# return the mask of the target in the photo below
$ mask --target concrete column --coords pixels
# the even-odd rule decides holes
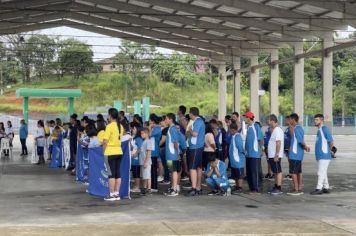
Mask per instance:
[[[294,61],[294,69],[293,84],[294,112],[298,114],[299,116],[299,122],[302,126],[303,125],[304,115],[304,59],[299,59]],[[299,42],[294,44],[294,53],[295,55],[302,54],[303,52],[303,42]]]
[[[323,61],[322,68],[323,91],[322,103],[324,118],[325,125],[329,126],[331,129],[333,125],[333,53],[331,52],[326,52],[323,54],[322,63]],[[332,34],[328,34],[323,40],[323,49],[334,46],[333,40],[333,36]]]
[[[29,97],[24,97],[23,100],[23,117],[26,123],[27,124],[28,124],[29,118]]]
[[[233,111],[240,113],[241,111],[241,87],[241,74],[240,72],[236,72],[234,75],[234,89],[233,106]],[[237,70],[241,68],[241,64],[240,57],[236,57],[235,59],[234,57],[234,69]]]
[[[250,57],[250,64],[252,67],[252,68],[250,74],[250,111],[254,113],[255,115],[256,120],[260,120],[260,111],[259,92],[259,69],[254,69],[253,66],[259,65],[258,64],[258,56],[256,55]]]
[[[279,65],[277,64],[273,64],[271,65],[270,74],[270,78],[271,76],[270,83],[270,110],[271,114],[275,114],[277,117],[279,114],[279,99],[278,101],[279,95]],[[271,62],[278,60],[278,49],[271,51]]]
[[[224,62],[217,62],[216,65],[218,68],[219,77],[218,92],[218,98],[219,96],[218,105],[218,116],[219,120],[224,120],[225,117],[227,112],[227,102],[226,104],[227,96],[227,84],[226,67],[226,63]]]

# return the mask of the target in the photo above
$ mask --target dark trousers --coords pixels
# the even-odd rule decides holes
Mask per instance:
[[[26,144],[26,139],[20,139],[21,144],[22,148],[22,154],[26,154],[27,156],[28,152]]]
[[[151,160],[152,160],[151,171],[151,188],[154,189],[158,189],[158,184],[157,180],[158,174],[158,157],[152,157]]]
[[[68,170],[71,170],[75,168],[76,164],[76,158],[77,148],[76,144],[70,144],[70,159],[68,167]]]
[[[164,148],[162,152],[161,150],[161,155],[160,155],[162,163],[164,170],[164,179],[165,181],[169,181],[170,180],[169,169],[167,164],[166,155],[165,157],[165,152]]]
[[[259,174],[260,166],[259,168],[261,161],[260,163],[260,158],[248,158],[247,156],[246,161],[247,179],[250,191],[259,191]]]

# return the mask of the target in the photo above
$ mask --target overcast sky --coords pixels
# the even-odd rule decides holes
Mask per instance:
[[[56,27],[56,28],[41,30],[35,32],[40,34],[55,35],[62,35],[61,37],[62,39],[71,38],[75,38],[81,41],[85,42],[89,45],[93,45],[92,49],[94,53],[94,59],[95,61],[106,58],[109,58],[115,55],[119,50],[118,46],[120,45],[120,39],[106,36],[86,31],[71,28],[67,27]],[[157,50],[163,53],[172,53],[172,51],[167,49],[161,48],[157,48]]]

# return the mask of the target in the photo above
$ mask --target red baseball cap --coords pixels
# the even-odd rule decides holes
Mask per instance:
[[[246,112],[243,116],[247,118],[250,118],[251,119],[255,117],[254,113],[253,113],[249,111],[250,112]]]

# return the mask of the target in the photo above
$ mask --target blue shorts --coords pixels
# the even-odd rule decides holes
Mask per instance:
[[[280,157],[278,162],[276,162],[275,163],[274,158],[269,158],[269,160],[268,160],[272,171],[275,175],[276,174],[282,173],[281,163],[281,159]]]
[[[191,171],[191,169],[195,170],[199,168],[202,169],[202,159],[204,147],[196,149],[189,149],[188,152],[188,162],[189,168]]]
[[[44,154],[44,147],[37,146],[37,155],[39,156],[43,156]]]
[[[243,179],[244,177],[244,168],[235,168],[231,167],[231,178],[234,179]]]

